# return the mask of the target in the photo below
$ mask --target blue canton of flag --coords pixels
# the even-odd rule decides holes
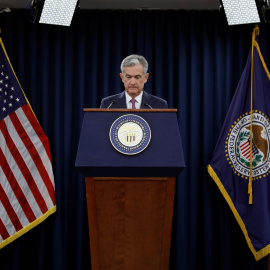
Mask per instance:
[[[20,107],[26,104],[27,104],[27,102],[23,94],[17,81],[15,76],[11,76],[11,77],[8,75],[13,73],[8,61],[8,60],[5,56],[5,54],[2,50],[0,53],[0,107],[0,120],[1,120],[8,115],[13,112]]]
[[[224,123],[210,164],[207,169],[209,173],[218,186],[222,194],[226,200],[243,232],[248,245],[256,260],[259,260],[270,253],[270,206],[269,202],[270,198],[270,154],[269,148],[270,138],[270,108],[269,104],[270,98],[270,74],[266,66],[257,41],[257,37],[259,30],[257,26],[253,31],[252,47],[248,57],[247,62],[229,109]]]

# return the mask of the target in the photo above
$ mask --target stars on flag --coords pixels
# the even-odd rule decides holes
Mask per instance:
[[[5,66],[6,65],[2,64],[0,70],[1,68],[0,77],[0,111],[1,109],[4,113],[5,112],[9,109],[7,108],[12,108],[17,107],[20,100],[20,98],[16,96],[16,92],[14,91],[15,89],[11,82],[9,77],[5,72]]]

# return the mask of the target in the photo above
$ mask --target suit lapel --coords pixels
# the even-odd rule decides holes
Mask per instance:
[[[141,104],[141,108],[144,109],[149,109],[149,106],[147,106],[144,104],[149,104],[151,107],[151,98],[149,94],[147,92],[143,91],[142,101]]]
[[[127,108],[126,106],[126,102],[125,91],[123,91],[123,92],[119,94],[119,98],[117,99],[114,107],[119,108]]]

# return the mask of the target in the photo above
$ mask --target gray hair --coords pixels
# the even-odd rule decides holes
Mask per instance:
[[[123,59],[123,60],[120,67],[122,74],[124,71],[124,67],[134,66],[138,64],[141,64],[143,67],[144,74],[146,74],[148,70],[148,63],[146,59],[143,56],[134,54],[132,55],[130,55]]]

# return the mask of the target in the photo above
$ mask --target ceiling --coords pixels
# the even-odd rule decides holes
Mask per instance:
[[[185,9],[216,10],[219,8],[220,2],[219,0],[80,0],[79,4],[81,9],[145,9],[143,8],[152,9]],[[24,8],[28,2],[28,0],[0,0],[0,8],[9,7],[10,9],[15,8]]]

